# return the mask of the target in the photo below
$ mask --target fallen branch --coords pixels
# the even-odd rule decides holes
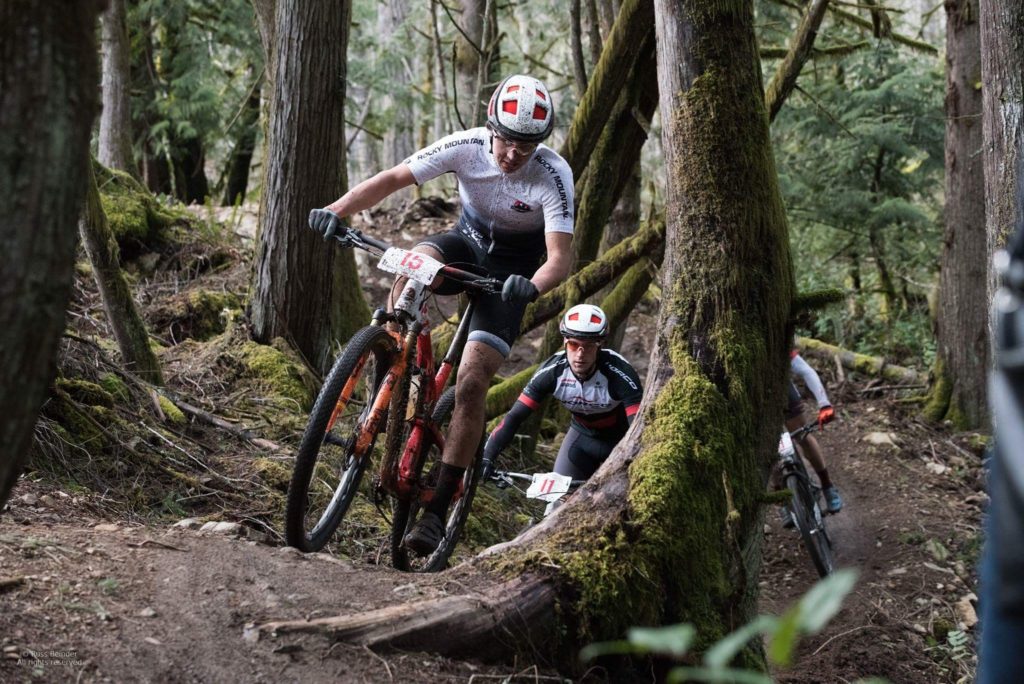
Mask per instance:
[[[0,592],[20,586],[24,584],[25,578],[24,576],[17,576],[13,577],[6,577],[0,578]]]

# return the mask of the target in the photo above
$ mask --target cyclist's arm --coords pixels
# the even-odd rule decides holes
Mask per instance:
[[[415,179],[408,165],[403,162],[389,169],[378,173],[372,177],[361,182],[336,201],[326,207],[343,218],[372,207],[395,192],[415,183]]]
[[[489,437],[484,448],[484,459],[493,462],[498,455],[510,444],[519,427],[533,412],[536,405],[533,401],[528,399],[529,403],[524,402],[522,394]]]
[[[791,358],[791,368],[794,373],[799,376],[806,386],[814,396],[820,409],[831,405],[831,402],[817,372],[798,354]]]
[[[608,371],[606,375],[609,379],[609,389],[612,393],[613,398],[619,399],[622,403],[628,425],[632,424],[638,412],[643,395],[643,388],[638,374],[631,364],[622,356],[612,350],[608,350],[609,354]]]
[[[545,236],[547,255],[545,263],[536,271],[531,280],[541,295],[549,291],[565,280],[569,273],[571,262],[571,248],[572,234],[564,232],[547,232]]]

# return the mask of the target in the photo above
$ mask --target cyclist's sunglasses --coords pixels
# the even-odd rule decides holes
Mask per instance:
[[[591,351],[595,350],[601,346],[601,341],[593,340],[565,339],[565,345],[567,350],[571,352],[576,352],[582,350],[587,351]]]
[[[530,143],[519,141],[511,141],[499,135],[492,129],[488,129],[494,139],[502,143],[503,146],[513,149],[516,153],[522,156],[527,156],[535,152],[540,143]]]

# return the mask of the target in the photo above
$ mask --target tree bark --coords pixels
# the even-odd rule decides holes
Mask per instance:
[[[152,384],[161,385],[163,381],[159,363],[149,343],[149,337],[142,319],[135,306],[131,291],[120,268],[117,242],[109,226],[101,204],[95,174],[90,163],[86,175],[86,200],[79,223],[79,231],[98,286],[106,315],[126,368]]]
[[[580,0],[571,0],[570,9],[570,24],[571,50],[574,78],[574,85],[578,102],[582,100],[587,89],[588,80],[582,45],[582,32],[580,12]]]
[[[499,74],[499,67],[496,53],[497,45],[497,5],[495,0],[461,0],[462,18],[456,43],[456,55],[457,109],[461,123],[467,128],[482,125],[486,117],[486,105]]]
[[[769,116],[769,121],[772,122],[795,87],[802,68],[811,55],[818,31],[828,8],[829,0],[812,0],[808,5],[792,39],[787,53],[768,86],[765,95]]]
[[[1024,32],[1024,5],[1016,0],[979,0],[982,73],[985,198],[986,212],[987,251],[990,255],[1004,246],[1014,226],[1015,198],[1019,158],[1024,154],[1024,46],[1020,43]],[[995,288],[995,275],[990,269],[988,280],[988,301],[992,301]]]
[[[980,29],[977,0],[946,0],[947,25],[946,56],[947,68],[945,162],[945,226],[940,271],[936,333],[938,348],[935,385],[925,415],[933,420],[951,420],[959,429],[975,429],[987,423],[987,376],[989,361],[987,274],[990,259],[985,226],[985,191],[983,159]]]
[[[521,604],[529,615],[553,616],[530,627],[529,644],[539,658],[598,639],[620,638],[631,625],[658,625],[686,621],[695,625],[702,649],[751,617],[755,612],[763,521],[762,504],[768,466],[774,459],[788,358],[787,321],[792,291],[792,275],[783,211],[776,181],[753,28],[752,3],[722,3],[709,0],[657,0],[659,90],[668,183],[668,231],[662,310],[642,408],[629,432],[590,481],[551,516],[510,543],[492,550],[474,562],[508,579],[472,596],[417,603],[347,618],[340,636],[379,647],[428,648],[444,653],[490,648],[509,639],[500,619],[514,619]],[[737,658],[741,666],[764,667],[759,645],[753,645]],[[520,598],[498,606],[476,602],[518,588]]]
[[[362,294],[352,253],[323,242],[306,227],[309,209],[322,206],[340,196],[345,186],[345,154],[344,113],[347,40],[351,6],[325,0],[277,0],[274,34],[278,37],[270,63],[276,64],[260,215],[260,227],[250,309],[253,339],[268,344],[275,336],[287,339],[313,367],[326,371],[332,361],[332,343],[347,339],[370,318]]]
[[[591,153],[603,131],[621,87],[639,59],[641,46],[646,36],[652,31],[653,17],[653,0],[625,0],[620,11],[597,64],[590,78],[586,93],[574,115],[565,141],[560,151],[571,167],[575,178],[580,178],[589,161]]]
[[[123,171],[138,179],[139,175],[132,149],[132,126],[129,93],[130,70],[128,37],[126,24],[124,0],[110,0],[110,6],[100,17],[102,44],[102,70],[101,87],[103,100],[99,126],[98,157],[101,163],[108,167]]]
[[[70,292],[77,235],[72,227],[79,211],[87,173],[90,129],[98,108],[99,74],[95,28],[102,1],[41,3],[30,0],[10,0],[0,5],[0,243],[5,265],[0,284],[0,440],[0,511],[16,480],[31,441],[34,424],[56,370],[56,355]]]

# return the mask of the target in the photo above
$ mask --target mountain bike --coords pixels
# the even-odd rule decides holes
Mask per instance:
[[[823,510],[819,505],[821,488],[811,480],[803,461],[795,447],[805,436],[819,428],[816,422],[812,422],[791,433],[783,431],[778,447],[781,481],[791,493],[787,508],[819,575],[825,577],[833,572],[834,566],[832,542],[826,530]]]
[[[370,324],[353,335],[327,377],[312,410],[299,447],[288,492],[285,519],[286,542],[305,552],[319,551],[327,544],[349,509],[367,470],[374,474],[362,491],[391,525],[390,546],[392,566],[402,570],[429,572],[443,570],[456,544],[468,514],[480,474],[483,440],[452,501],[444,538],[435,552],[421,560],[406,550],[402,540],[433,496],[455,398],[454,386],[446,388],[466,342],[477,293],[500,293],[503,281],[443,264],[422,253],[397,248],[348,227],[336,237],[343,247],[359,248],[381,258],[377,268],[407,278],[391,312],[377,308]],[[470,299],[448,351],[436,369],[426,305],[432,293],[428,287],[438,274],[463,285]],[[384,445],[376,445],[382,433]]]

